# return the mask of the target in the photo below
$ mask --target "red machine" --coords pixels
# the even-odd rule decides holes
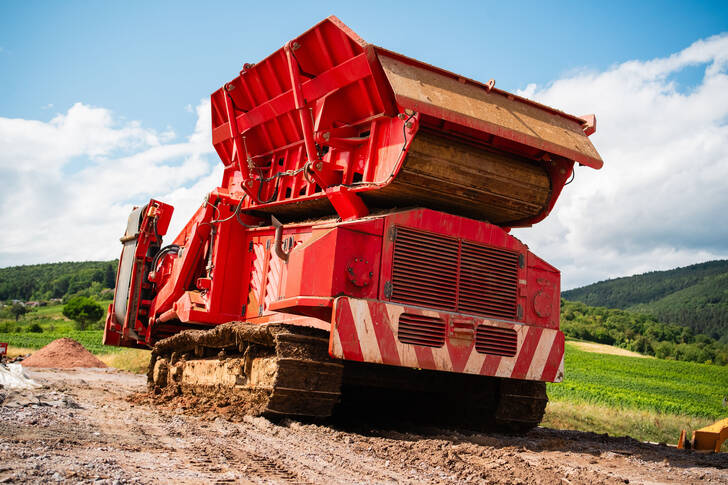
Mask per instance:
[[[223,178],[171,245],[161,245],[174,208],[156,200],[132,211],[124,238],[114,302],[108,310],[104,344],[154,349],[149,379],[159,388],[225,390],[244,399],[255,393],[267,396],[257,411],[269,414],[328,416],[338,403],[397,393],[439,395],[445,408],[456,399],[460,408],[487,391],[472,413],[493,415],[497,423],[522,431],[540,422],[546,400],[544,383],[562,380],[564,337],[559,330],[560,274],[509,233],[510,228],[530,226],[548,216],[577,163],[598,169],[603,163],[587,136],[595,131],[595,117],[575,117],[495,88],[492,80],[485,85],[366,43],[336,18],[331,16],[257,64],[245,64],[239,75],[212,94],[212,142],[225,167]]]

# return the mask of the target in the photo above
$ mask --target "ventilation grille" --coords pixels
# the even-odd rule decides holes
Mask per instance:
[[[444,345],[446,332],[446,324],[444,320],[436,317],[408,314],[403,314],[399,317],[398,332],[398,339],[404,343],[432,347],[440,347]]]
[[[428,233],[404,227],[396,226],[393,261],[391,300],[403,303],[485,316],[516,320],[517,312],[518,253],[473,243],[455,238]]]
[[[433,307],[455,311],[458,270],[458,243],[457,239],[397,227],[394,250],[392,272],[392,300],[429,307]]]
[[[477,351],[481,353],[501,356],[512,357],[516,355],[518,338],[515,330],[511,329],[480,325],[476,331],[476,342],[475,346]]]

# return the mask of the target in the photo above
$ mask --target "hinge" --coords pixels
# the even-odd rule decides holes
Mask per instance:
[[[518,304],[517,309],[517,318],[518,320],[522,320],[523,318],[523,309],[522,305]]]
[[[525,258],[523,254],[521,252],[518,256],[518,263],[520,268],[524,268],[525,264]]]
[[[384,294],[387,299],[391,298],[393,290],[393,286],[391,281],[387,281],[384,285]]]
[[[253,247],[254,247],[253,241],[251,241],[250,240],[249,245],[248,251],[251,252],[253,251]]]
[[[266,250],[270,250],[271,245],[271,241],[270,239],[266,241]]]

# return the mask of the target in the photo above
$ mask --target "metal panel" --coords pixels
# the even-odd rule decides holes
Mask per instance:
[[[517,354],[518,339],[516,331],[512,329],[483,325],[480,325],[476,330],[476,341],[475,346],[477,351],[484,354],[498,355],[511,357]]]
[[[557,330],[474,317],[469,318],[456,313],[431,310],[373,300],[339,297],[334,302],[332,328],[328,353],[333,357],[352,361],[517,379],[560,382],[563,377],[564,334]],[[414,321],[444,321],[448,327],[444,344],[439,346],[408,343],[398,337],[403,315],[407,328]],[[508,339],[502,340],[497,339],[499,348],[492,343],[487,343],[481,334],[480,344],[473,338],[467,339],[464,334],[451,331],[458,325],[466,323],[492,333],[494,328],[500,329]],[[515,334],[515,351],[510,346]]]
[[[399,316],[398,325],[398,338],[400,342],[410,344],[431,347],[441,347],[445,344],[446,327],[446,323],[442,318],[423,315],[411,314],[403,314]]]
[[[517,299],[519,260],[518,253],[501,248],[497,248],[401,226],[394,226],[394,248],[392,260],[391,300],[407,304],[513,320],[517,319]]]

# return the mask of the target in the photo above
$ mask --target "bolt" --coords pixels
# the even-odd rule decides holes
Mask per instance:
[[[322,162],[317,162],[315,165],[315,169],[320,171],[321,169],[322,171],[323,166]]]
[[[327,141],[330,139],[330,134],[331,133],[327,132],[323,134],[323,139]]]

